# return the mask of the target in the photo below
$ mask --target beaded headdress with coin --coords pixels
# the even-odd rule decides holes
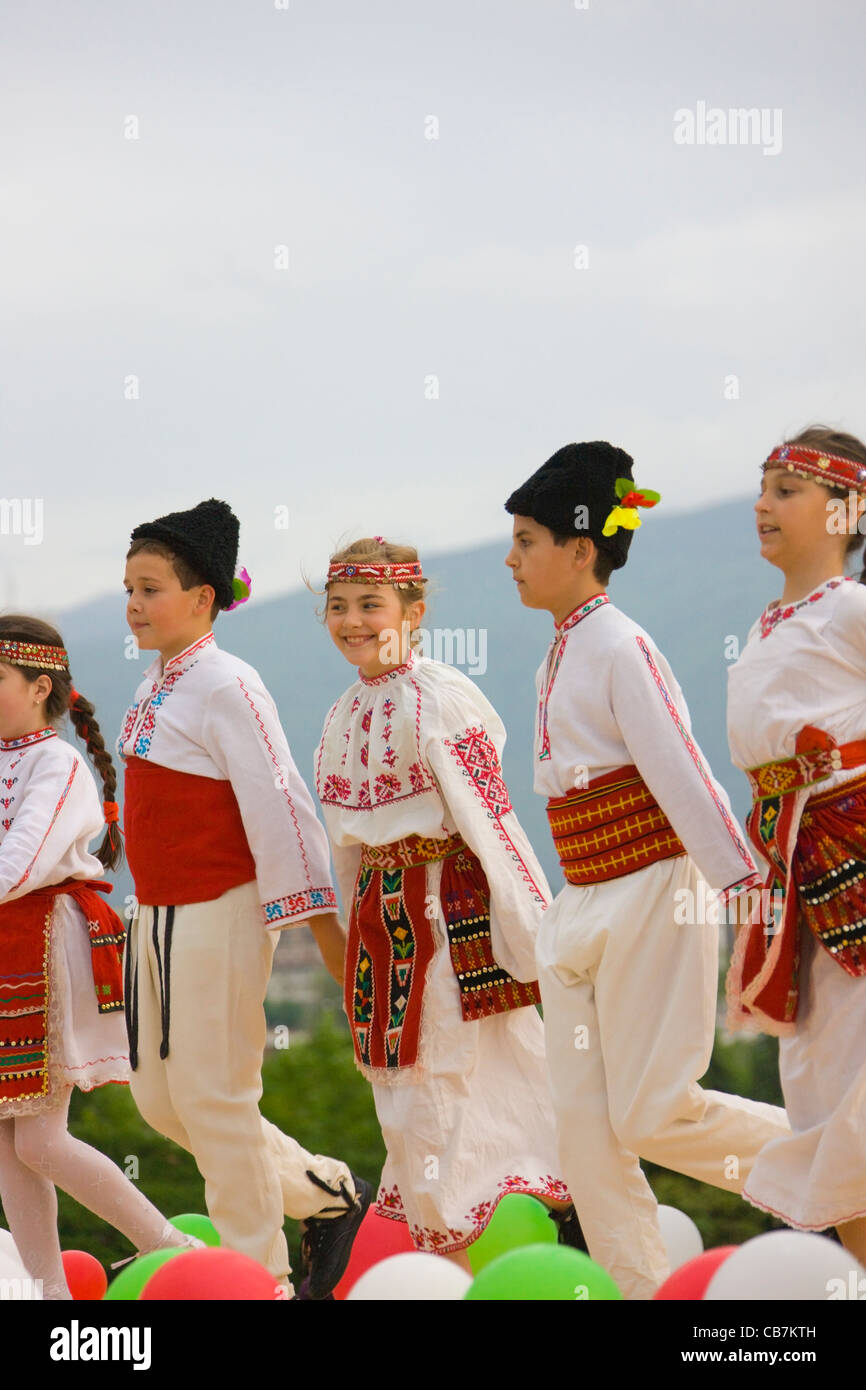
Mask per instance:
[[[42,671],[62,671],[68,673],[70,664],[67,650],[63,646],[22,640],[0,638],[0,661],[7,664],[32,668]],[[103,801],[104,821],[111,827],[119,821],[119,804],[111,798]],[[69,707],[73,711],[82,697],[74,687],[70,687],[68,699]],[[79,734],[86,742],[89,735],[88,725],[84,722],[78,729]],[[109,834],[113,837],[114,832],[110,829]]]
[[[866,467],[861,463],[820,449],[793,443],[786,443],[773,450],[762,466],[764,472],[770,469],[781,469],[832,488],[844,488],[866,493]]]
[[[68,670],[70,665],[67,650],[61,646],[0,638],[0,662],[15,665],[33,667],[42,670]]]

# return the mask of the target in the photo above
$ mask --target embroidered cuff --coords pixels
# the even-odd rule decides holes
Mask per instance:
[[[723,907],[727,907],[732,899],[749,890],[763,888],[764,882],[759,873],[755,872],[745,878],[717,892],[717,897],[719,902]]]
[[[333,888],[308,889],[303,892],[284,896],[264,903],[262,908],[265,926],[285,925],[295,921],[301,921],[312,915],[323,912],[337,912],[336,894]]]

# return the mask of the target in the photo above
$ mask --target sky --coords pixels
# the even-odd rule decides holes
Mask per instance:
[[[346,539],[375,533],[417,545],[424,556],[509,536],[504,498],[561,444],[605,437],[633,454],[637,482],[657,490],[672,513],[756,492],[761,459],[786,435],[815,420],[864,433],[865,315],[862,55],[866,16],[859,0],[727,0],[208,0],[90,0],[81,6],[47,1],[7,9],[2,19],[0,277],[4,324],[0,346],[0,607],[53,615],[121,586],[127,538],[134,525],[210,496],[225,497],[241,517],[241,559],[264,597],[322,577],[330,550]],[[746,131],[730,111],[758,112]]]

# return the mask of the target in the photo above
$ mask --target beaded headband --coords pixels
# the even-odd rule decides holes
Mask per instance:
[[[67,652],[64,647],[4,639],[0,639],[0,661],[11,664],[57,670],[69,670],[69,661]]]
[[[762,466],[763,471],[772,468],[783,468],[802,477],[829,485],[866,491],[866,467],[852,460],[799,444],[785,444],[773,450]]]
[[[330,563],[326,582],[345,582],[366,583],[376,585],[391,585],[397,588],[404,588],[425,582],[420,562],[366,563],[350,563]]]

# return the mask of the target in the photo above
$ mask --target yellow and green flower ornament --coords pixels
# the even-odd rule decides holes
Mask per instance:
[[[631,530],[639,528],[642,524],[637,509],[654,507],[660,500],[660,494],[650,489],[636,489],[632,479],[618,478],[615,483],[615,491],[619,501],[611,510],[602,529],[602,535],[606,537],[612,536],[620,527]]]

